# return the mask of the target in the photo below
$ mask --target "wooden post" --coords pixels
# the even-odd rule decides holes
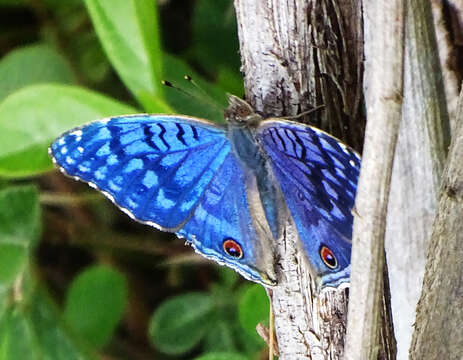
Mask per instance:
[[[245,78],[246,99],[255,110],[266,117],[295,115],[318,105],[324,105],[325,109],[305,119],[311,124],[326,130],[360,151],[363,138],[365,119],[362,98],[363,56],[363,37],[361,15],[361,2],[353,0],[349,1],[317,0],[285,1],[280,0],[268,1],[235,0],[242,60],[242,68]],[[304,253],[300,250],[298,237],[293,223],[289,222],[286,228],[286,236],[276,245],[279,256],[277,267],[280,277],[280,284],[272,291],[272,300],[275,316],[275,326],[281,359],[339,359],[343,358],[347,310],[347,290],[316,292]],[[390,324],[390,317],[387,313],[383,319]]]

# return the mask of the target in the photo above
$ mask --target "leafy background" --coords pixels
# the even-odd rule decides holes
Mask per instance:
[[[0,0],[0,359],[170,359],[233,360],[265,358],[265,345],[255,332],[256,323],[267,321],[268,303],[264,290],[258,285],[246,283],[233,272],[202,259],[172,236],[133,222],[99,194],[82,184],[66,178],[55,170],[47,154],[48,144],[65,130],[102,117],[139,112],[187,114],[221,122],[226,91],[240,96],[243,92],[232,0],[160,1],[136,0]],[[160,85],[164,78],[193,95]],[[190,74],[203,90],[199,90],[183,78]]]

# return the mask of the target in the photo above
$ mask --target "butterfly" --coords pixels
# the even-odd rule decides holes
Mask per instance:
[[[66,132],[51,144],[49,152],[55,164],[67,175],[87,183],[100,191],[133,219],[161,230],[176,233],[202,255],[234,269],[248,279],[270,287],[276,284],[274,241],[283,235],[286,219],[290,215],[296,226],[302,247],[321,287],[336,287],[349,282],[352,228],[353,218],[352,213],[361,159],[358,154],[335,138],[314,127],[279,118],[262,119],[244,100],[230,95],[230,105],[225,114],[228,123],[223,127],[194,117],[175,115],[150,115],[144,114],[110,117]]]

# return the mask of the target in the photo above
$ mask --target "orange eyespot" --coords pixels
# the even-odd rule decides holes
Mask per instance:
[[[236,259],[241,259],[243,256],[243,252],[241,247],[235,240],[228,238],[230,239],[226,239],[223,243],[223,248],[226,254]]]
[[[319,251],[320,255],[321,258],[325,265],[329,267],[330,269],[334,269],[338,266],[337,260],[334,254],[328,247],[324,246],[322,246]]]

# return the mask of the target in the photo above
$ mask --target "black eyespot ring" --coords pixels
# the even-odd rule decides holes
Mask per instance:
[[[332,251],[327,247],[323,245],[320,249],[319,252],[321,258],[324,263],[328,268],[333,269],[337,268],[338,264],[336,257]]]
[[[228,238],[224,240],[223,244],[223,248],[226,254],[236,259],[241,259],[243,256],[243,251],[239,243],[232,239]]]

